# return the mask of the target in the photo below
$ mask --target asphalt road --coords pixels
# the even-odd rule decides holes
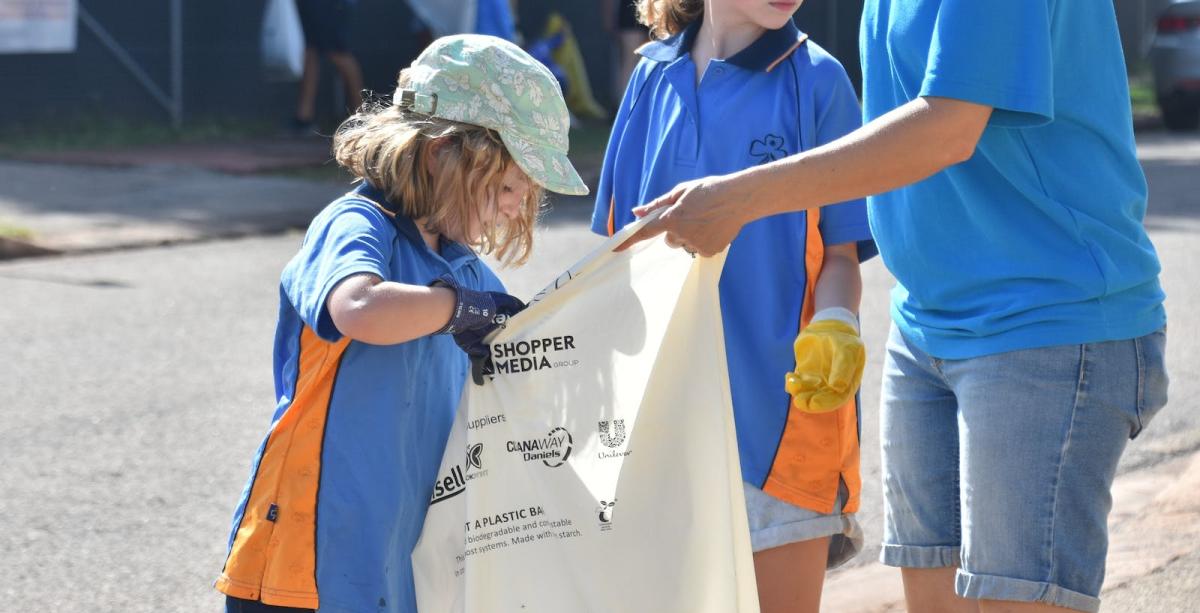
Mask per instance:
[[[272,411],[271,354],[278,272],[301,238],[294,234],[72,257],[0,263],[0,487],[0,611],[215,611],[221,600],[210,586],[222,563],[231,512]],[[1200,449],[1200,414],[1197,405],[1200,360],[1194,340],[1200,325],[1194,305],[1200,304],[1200,180],[1200,140],[1148,142],[1143,152],[1154,195],[1147,224],[1163,259],[1170,320],[1169,362],[1172,373],[1172,402],[1128,451],[1121,470],[1131,472]],[[864,502],[861,516],[869,544],[878,542],[880,518],[877,439],[879,363],[887,326],[886,301],[890,278],[877,260],[865,265],[864,333],[871,357],[864,384]],[[599,242],[585,230],[586,206],[567,202],[551,215],[534,261],[524,269],[500,272],[516,294],[530,295]],[[859,560],[874,558],[870,549]]]

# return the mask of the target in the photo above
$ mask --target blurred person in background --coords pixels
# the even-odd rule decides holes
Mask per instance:
[[[320,64],[322,56],[326,56],[338,72],[345,90],[345,103],[348,110],[357,110],[362,104],[362,94],[363,80],[359,64],[349,49],[351,19],[356,0],[296,0],[305,39],[305,49],[304,64],[297,104],[291,127],[297,134],[308,134],[315,130],[315,106],[320,74]]]
[[[478,0],[477,7],[475,33],[495,36],[516,43],[520,44],[519,36],[515,23],[516,0]]]
[[[602,0],[602,21],[606,31],[616,42],[618,58],[613,70],[613,84],[614,98],[620,98],[638,61],[635,51],[639,46],[649,41],[648,30],[639,23],[634,0]]]

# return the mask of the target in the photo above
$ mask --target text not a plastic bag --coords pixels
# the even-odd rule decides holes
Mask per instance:
[[[418,605],[422,613],[624,611],[744,613],[758,610],[727,375],[717,287],[724,257],[694,259],[656,239],[619,254],[610,251],[641,224],[634,224],[567,272],[491,340],[495,373],[484,386],[466,385],[419,544],[413,555]]]
[[[264,74],[269,80],[294,81],[301,77],[303,69],[305,40],[299,15],[294,0],[268,0],[265,8],[260,38],[260,45]]]

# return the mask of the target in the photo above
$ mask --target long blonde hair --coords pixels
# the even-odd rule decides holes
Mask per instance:
[[[636,5],[639,22],[648,27],[653,38],[664,39],[679,33],[685,29],[692,23],[701,18],[704,12],[704,0],[638,0]]]
[[[391,202],[401,209],[397,212],[415,220],[420,219],[428,231],[440,234],[463,234],[475,221],[483,228],[482,237],[472,246],[484,254],[493,253],[505,265],[521,265],[527,261],[532,247],[534,228],[544,200],[544,190],[531,180],[520,214],[513,219],[479,219],[482,203],[498,197],[502,179],[514,161],[496,132],[483,127],[424,115],[385,101],[369,101],[338,128],[333,139],[333,153],[337,162],[358,178],[383,191]],[[436,139],[442,140],[437,151],[440,172],[429,173],[426,158],[433,154],[432,142]],[[401,71],[399,88],[403,88],[408,82],[406,71]]]

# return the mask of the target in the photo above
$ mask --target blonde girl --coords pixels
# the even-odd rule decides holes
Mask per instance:
[[[361,182],[353,191],[332,203],[313,220],[300,249],[283,271],[275,346],[276,411],[234,515],[227,560],[216,583],[231,612],[308,610],[416,612],[410,553],[418,538],[459,396],[473,358],[487,355],[480,340],[497,325],[497,318],[523,309],[477,255],[489,251],[505,262],[519,264],[528,257],[543,189],[581,195],[588,191],[566,157],[569,118],[560,92],[551,73],[510,42],[474,35],[439,38],[402,74],[391,104],[368,104],[339,129],[334,140],[335,158]]]

